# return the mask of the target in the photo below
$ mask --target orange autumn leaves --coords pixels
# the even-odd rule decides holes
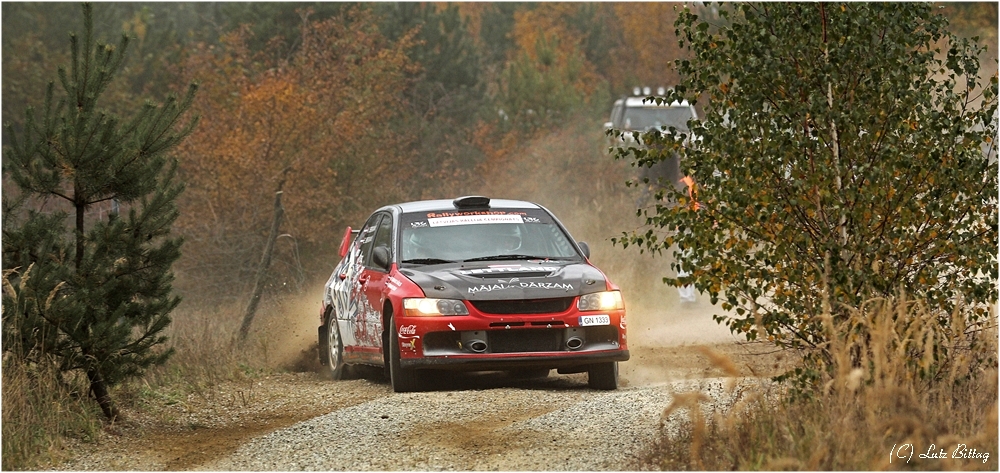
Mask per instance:
[[[625,3],[603,4],[557,3],[540,3],[515,12],[510,38],[515,46],[508,56],[506,73],[501,85],[504,117],[510,116],[510,123],[523,125],[518,127],[493,122],[483,123],[474,132],[474,141],[486,157],[479,169],[490,175],[531,136],[550,132],[566,120],[569,115],[588,109],[596,98],[599,102],[608,98],[601,93],[607,89],[614,95],[621,94],[635,86],[672,86],[678,79],[672,63],[683,54],[677,43],[674,24],[676,3]],[[482,9],[464,9],[473,14],[482,14]]]
[[[208,237],[223,232],[267,232],[273,195],[282,181],[287,222],[283,228],[298,239],[312,241],[337,232],[344,221],[357,220],[356,208],[367,209],[393,193],[391,184],[407,177],[395,164],[405,164],[407,137],[389,126],[401,108],[404,73],[410,65],[405,54],[408,39],[391,44],[380,35],[370,14],[354,10],[343,16],[316,23],[302,13],[302,46],[290,57],[284,58],[269,50],[254,54],[247,49],[248,28],[239,29],[225,36],[218,47],[201,46],[186,62],[187,75],[203,84],[197,105],[203,124],[184,144],[180,159],[187,186],[179,225],[186,234]],[[374,175],[383,185],[371,186]]]
[[[582,47],[586,40],[586,33],[569,27],[569,21],[577,12],[579,5],[570,3],[542,3],[536,9],[518,11],[514,17],[515,21],[512,35],[518,50],[544,71],[560,71],[569,86],[582,96],[590,96],[601,82],[595,67],[586,60]]]
[[[673,67],[673,62],[684,54],[678,43],[674,23],[678,15],[673,9],[679,5],[675,3],[651,2],[647,3],[613,3],[615,13],[622,25],[624,46],[617,55],[622,64],[628,67],[615,68],[623,77],[612,78],[612,82],[633,80],[638,85],[655,87],[673,85],[680,79]]]
[[[676,3],[650,2],[646,3],[620,2],[609,4],[587,4],[553,2],[540,4],[535,8],[516,12],[512,37],[519,51],[534,61],[543,63],[546,67],[565,69],[580,64],[579,73],[573,76],[572,87],[588,97],[606,80],[613,91],[630,90],[632,86],[670,86],[677,82],[678,77],[672,63],[684,54],[675,35]],[[615,37],[610,40],[611,56],[610,67],[599,67],[586,57],[586,45],[600,40],[601,35]],[[574,28],[587,8],[591,8],[594,21],[607,29],[599,34],[595,28]]]
[[[187,183],[178,226],[191,242],[243,233],[263,238],[269,227],[273,197],[279,183],[285,178],[283,201],[287,218],[283,230],[302,240],[321,241],[341,232],[342,225],[355,224],[377,205],[418,196],[433,197],[427,190],[463,187],[451,181],[418,188],[419,178],[448,180],[472,170],[460,166],[418,176],[420,157],[414,155],[417,127],[405,126],[407,77],[422,66],[407,59],[413,32],[392,43],[379,33],[373,12],[354,9],[326,21],[311,21],[308,12],[301,12],[301,44],[288,56],[277,38],[270,41],[275,47],[256,52],[249,49],[250,28],[244,27],[225,35],[216,46],[198,45],[190,51],[182,67],[187,80],[197,80],[201,86],[196,105],[202,124],[184,144],[180,154],[183,177]],[[665,72],[639,65],[648,62],[664,65],[675,58],[663,52],[673,40],[672,5],[545,3],[516,12],[510,36],[515,46],[508,54],[508,64],[526,59],[537,74],[557,77],[554,91],[565,91],[563,102],[552,102],[551,95],[529,85],[523,89],[522,108],[540,111],[547,104],[577,106],[610,82],[619,90],[622,85],[647,84],[659,85]],[[613,76],[603,77],[587,55],[588,29],[577,24],[583,8],[590,8],[598,23],[610,25],[607,34],[616,35]],[[514,152],[524,137],[488,119],[475,126],[470,141],[489,161]],[[483,8],[463,8],[472,26]]]

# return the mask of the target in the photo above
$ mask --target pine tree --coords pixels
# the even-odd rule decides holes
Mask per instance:
[[[171,95],[162,106],[148,102],[131,118],[124,121],[98,107],[100,97],[121,69],[129,41],[125,34],[117,46],[93,42],[92,5],[83,4],[84,36],[70,35],[71,66],[58,69],[62,95],[57,100],[55,82],[49,82],[39,118],[30,107],[20,136],[6,123],[10,144],[4,151],[4,173],[18,190],[4,193],[3,264],[8,281],[3,301],[4,350],[32,361],[54,356],[63,372],[78,371],[85,373],[102,412],[111,420],[119,415],[108,389],[151,366],[163,363],[173,351],[162,349],[170,313],[181,300],[171,292],[173,262],[180,256],[181,239],[169,233],[178,214],[175,201],[184,186],[174,181],[177,163],[166,155],[192,131],[198,118],[182,120],[189,110],[197,86],[191,85],[182,101]],[[111,206],[109,214],[95,216],[92,209]]]

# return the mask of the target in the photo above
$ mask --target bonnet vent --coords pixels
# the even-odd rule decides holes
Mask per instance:
[[[453,202],[454,206],[459,209],[466,208],[474,208],[489,207],[490,202],[490,198],[482,196],[467,196],[456,198]]]

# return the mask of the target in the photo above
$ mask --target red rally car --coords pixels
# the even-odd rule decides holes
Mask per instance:
[[[386,206],[375,211],[359,231],[346,230],[340,251],[341,259],[325,286],[318,332],[320,359],[334,379],[339,379],[350,364],[365,364],[385,367],[395,392],[418,391],[424,386],[422,370],[509,371],[521,374],[546,375],[552,368],[561,373],[587,372],[591,388],[609,390],[618,388],[618,362],[628,360],[625,308],[620,290],[601,271],[589,263],[589,246],[573,240],[563,225],[544,207],[528,202],[472,196],[448,200],[419,201]]]

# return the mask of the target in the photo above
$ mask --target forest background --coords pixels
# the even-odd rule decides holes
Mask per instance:
[[[586,126],[587,139],[603,135],[601,127],[615,98],[630,93],[634,86],[670,86],[678,81],[671,62],[682,54],[674,35],[675,3],[228,3],[224,2],[130,3],[98,3],[95,8],[95,32],[110,43],[123,31],[134,38],[121,80],[112,84],[106,107],[128,110],[146,100],[162,101],[169,93],[181,93],[191,81],[201,84],[194,110],[202,120],[178,154],[181,176],[187,187],[179,202],[181,216],[174,230],[185,237],[182,260],[176,265],[177,287],[187,306],[213,307],[242,301],[251,289],[270,228],[273,196],[282,181],[285,220],[268,277],[265,297],[301,292],[329,274],[344,226],[359,224],[371,210],[387,203],[507,190],[524,185],[542,191],[552,172],[539,172],[543,162],[524,167],[520,160],[538,139]],[[45,84],[56,77],[56,67],[68,62],[67,36],[80,22],[78,3],[3,3],[3,120],[18,130],[27,106],[39,106]],[[979,36],[993,59],[996,55],[996,3],[943,3],[941,9],[961,36]],[[629,175],[609,159],[602,173],[579,165],[581,184],[620,184]],[[995,72],[996,60],[983,60],[984,74]],[[517,182],[505,182],[501,170],[515,173]],[[93,218],[100,218],[110,209],[94,207]]]
[[[496,172],[537,138],[589,119],[591,135],[601,136],[600,120],[607,114],[613,97],[630,91],[633,85],[668,85],[677,80],[668,64],[680,53],[673,35],[673,4],[371,3],[102,3],[95,7],[96,36],[112,41],[123,30],[134,38],[123,76],[108,92],[107,108],[127,110],[147,99],[158,101],[196,81],[201,85],[193,112],[201,116],[200,125],[179,151],[180,175],[187,187],[179,203],[181,216],[174,229],[185,237],[182,260],[176,265],[177,287],[187,306],[216,307],[245,299],[252,285],[269,232],[274,192],[283,181],[285,220],[267,280],[265,297],[300,292],[328,274],[345,225],[358,225],[372,209],[391,202],[483,193],[498,182]],[[3,10],[3,118],[17,130],[26,106],[40,104],[44,84],[56,77],[56,67],[68,63],[67,32],[80,22],[77,4],[4,3]],[[91,217],[99,220],[110,209],[94,206]],[[543,184],[526,169],[520,180]]]
[[[211,380],[236,366],[246,371],[273,364],[282,349],[303,347],[272,335],[292,316],[308,330],[318,324],[318,291],[337,261],[336,253],[345,225],[359,226],[373,209],[393,202],[474,194],[536,200],[562,217],[578,239],[607,243],[595,247],[595,260],[612,261],[621,253],[606,240],[640,224],[634,213],[638,190],[624,187],[633,170],[608,156],[602,127],[614,98],[631,93],[634,86],[668,87],[679,81],[671,63],[683,54],[675,36],[676,3],[346,3],[115,2],[94,4],[95,33],[111,44],[123,30],[133,39],[121,78],[110,86],[104,106],[120,113],[185,90],[191,81],[201,84],[193,110],[202,120],[176,154],[186,189],[179,201],[180,216],[173,230],[185,240],[173,287],[184,300],[173,315],[170,344],[178,349],[170,367],[154,375],[190,377],[194,370]],[[68,34],[81,28],[79,3],[2,3],[2,119],[19,132],[27,106],[40,107],[46,83],[57,79],[56,68],[69,62]],[[252,332],[256,351],[227,352],[254,284],[271,226],[274,192],[282,189],[285,216],[266,279],[260,316]],[[982,76],[994,75],[997,65],[997,3],[942,3],[939,10],[951,20],[951,30],[986,45]],[[621,284],[642,267],[619,259],[605,268]],[[111,204],[91,208],[89,219],[106,219]],[[15,188],[4,181],[5,195]]]

